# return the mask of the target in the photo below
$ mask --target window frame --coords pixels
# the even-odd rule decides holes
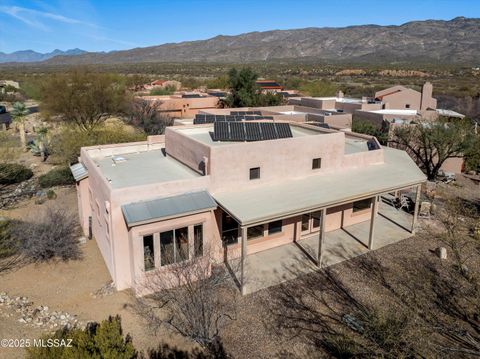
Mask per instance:
[[[268,236],[274,235],[278,233],[282,233],[283,231],[283,220],[277,220],[275,221],[269,222],[267,228],[268,232]],[[272,231],[273,227],[272,229],[271,225],[279,223],[280,223],[280,225],[274,228],[278,228],[274,231]],[[279,231],[278,229],[279,227]]]
[[[252,180],[260,179],[261,177],[261,168],[259,167],[253,167],[249,169],[249,179]],[[257,174],[258,174],[258,176],[254,175]],[[254,176],[251,175],[253,174]]]
[[[314,170],[321,169],[322,162],[322,158],[320,157],[316,158],[313,158],[312,161],[312,170]],[[318,167],[316,164],[318,161]]]
[[[372,205],[372,198],[365,198],[367,199],[359,200],[352,202],[352,214],[365,213],[366,211],[371,209]],[[367,207],[356,208],[355,204],[358,203],[362,203],[362,202],[366,203],[368,200],[369,204]]]

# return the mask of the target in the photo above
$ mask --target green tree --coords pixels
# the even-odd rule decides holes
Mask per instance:
[[[126,102],[126,91],[125,80],[116,75],[101,73],[96,73],[83,69],[78,69],[64,74],[53,75],[50,79],[46,81],[42,89],[42,104],[43,108],[49,114],[59,116],[64,122],[74,124],[84,131],[88,132],[100,126],[109,117],[122,111]]]
[[[133,345],[131,337],[127,334],[124,338],[120,316],[110,317],[99,324],[93,323],[83,330],[79,329],[65,329],[57,331],[52,335],[43,337],[45,344],[47,340],[65,340],[72,339],[70,347],[61,346],[57,347],[53,346],[33,347],[29,348],[27,352],[27,358],[34,359],[132,359],[137,358],[138,354]]]
[[[405,149],[426,174],[429,180],[434,180],[437,176],[440,169],[443,164],[448,158],[461,156],[465,153],[468,153],[474,144],[474,132],[472,127],[470,121],[450,121],[446,118],[441,117],[436,122],[421,120],[418,124],[401,126],[394,129],[392,137],[389,142],[402,149]]]
[[[260,88],[255,84],[258,76],[252,69],[247,67],[240,70],[233,68],[228,72],[228,85],[230,93],[225,100],[225,104],[230,107],[242,107],[265,106],[271,106],[280,104],[282,100],[282,96],[277,94],[267,93],[265,94],[261,93]]]
[[[465,150],[464,154],[466,169],[468,170],[472,170],[478,172],[480,172],[480,135],[478,134],[473,137],[471,146]]]
[[[353,132],[375,136],[382,145],[387,145],[388,139],[388,131],[384,128],[380,128],[369,122],[365,120],[361,120],[353,118],[352,125],[352,130]]]
[[[26,117],[30,112],[27,108],[24,103],[20,102],[15,102],[12,109],[11,114],[13,121],[17,126],[19,130],[21,143],[23,149],[27,148],[26,147],[26,142],[25,125]]]

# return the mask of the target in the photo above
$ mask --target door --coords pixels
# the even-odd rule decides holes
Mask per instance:
[[[302,236],[306,236],[313,233],[317,232],[320,230],[321,222],[321,211],[317,211],[305,214],[302,215],[301,224],[301,232]]]

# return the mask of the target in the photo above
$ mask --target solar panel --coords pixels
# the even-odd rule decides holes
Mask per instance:
[[[278,137],[276,138],[288,138],[293,137],[291,130],[291,129],[288,123],[275,123],[275,126],[277,131]]]
[[[219,141],[226,141],[230,140],[229,129],[229,123],[227,122],[215,122],[214,125],[214,140]]]
[[[253,111],[253,114],[256,115],[260,115],[261,116],[262,115],[261,111]]]
[[[246,137],[245,136],[246,141],[259,141],[263,139],[262,135],[260,131],[260,123],[256,123],[254,122],[252,123],[245,123]]]
[[[290,127],[288,123],[252,122],[215,121],[214,126],[214,131],[212,137],[214,141],[255,141],[268,140],[293,137]]]
[[[193,123],[194,124],[204,124],[206,123],[205,120],[206,122],[205,118],[194,118]]]
[[[245,128],[244,123],[240,122],[231,122],[229,123],[230,131],[230,140],[235,141],[245,141]]]
[[[274,123],[260,123],[261,130],[263,139],[265,140],[269,140],[278,138],[276,133]]]

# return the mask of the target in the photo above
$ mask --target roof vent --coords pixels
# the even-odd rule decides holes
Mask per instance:
[[[112,157],[112,160],[114,164],[116,164],[120,163],[125,162],[127,161],[125,157],[121,156],[116,156]]]

